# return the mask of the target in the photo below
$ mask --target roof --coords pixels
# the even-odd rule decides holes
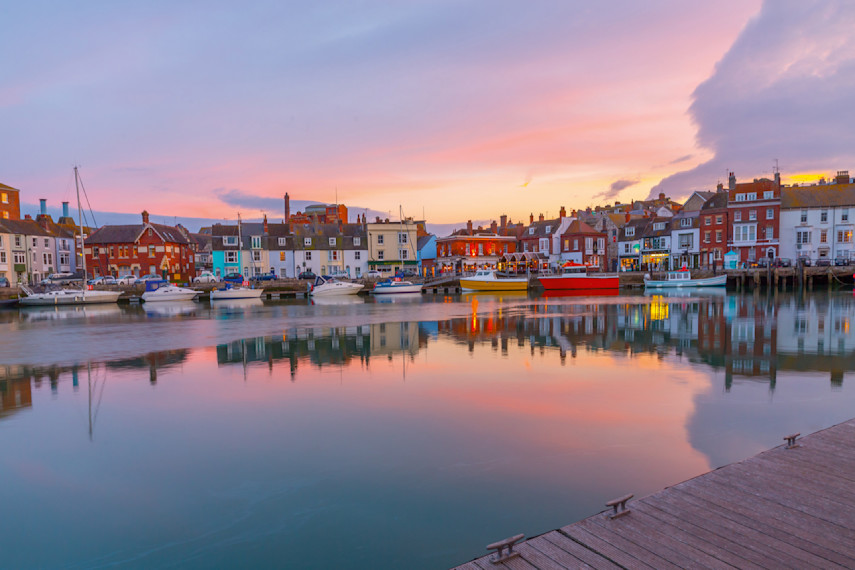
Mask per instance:
[[[0,228],[5,229],[4,233],[17,234],[32,236],[39,236],[52,237],[50,233],[44,230],[38,223],[33,220],[16,220],[0,219]]]
[[[643,235],[646,237],[651,237],[667,235],[671,235],[671,222],[673,218],[667,217],[651,218],[649,225]],[[662,229],[655,230],[654,228],[657,223],[665,225]]]
[[[564,235],[571,234],[585,234],[589,233],[596,234],[602,233],[596,230],[586,223],[582,221],[577,219],[570,223],[567,229],[564,233]]]
[[[9,190],[13,191],[20,192],[20,190],[4,184],[0,183],[0,190],[9,191]]]
[[[855,184],[830,184],[799,187],[784,187],[781,191],[781,209],[821,207],[855,206]]]
[[[107,225],[103,226],[90,235],[84,242],[88,244],[134,243],[142,234],[149,227],[159,234],[162,239],[167,242],[182,244],[189,244],[189,242],[182,232],[175,227],[152,223],[148,224],[116,225]]]
[[[429,234],[418,238],[417,243],[417,249],[421,250],[423,248],[428,245],[431,240],[435,238],[434,234]]]
[[[721,192],[717,192],[709,199],[707,201],[701,208],[701,210],[722,209],[727,208],[728,196],[728,192],[723,191]]]
[[[530,223],[526,230],[524,231],[521,239],[549,236],[560,226],[561,220],[559,219],[550,219],[552,220],[535,221]],[[530,233],[530,228],[534,228],[534,232]],[[547,227],[550,230],[547,232]]]

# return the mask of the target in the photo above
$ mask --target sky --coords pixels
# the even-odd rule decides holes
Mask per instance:
[[[427,1],[225,2],[66,3],[34,1],[0,7],[6,26],[0,44],[0,182],[21,189],[25,213],[43,197],[53,209],[74,196],[72,165],[79,164],[92,207],[100,212],[193,219],[281,217],[284,192],[299,203],[342,201],[355,213],[414,216],[439,225],[491,220],[505,213],[513,220],[593,205],[644,198],[661,191],[678,200],[698,189],[711,189],[733,169],[740,180],[770,175],[777,159],[786,182],[855,168],[855,105],[855,3],[830,0],[719,0],[712,2],[609,0],[598,2]]]

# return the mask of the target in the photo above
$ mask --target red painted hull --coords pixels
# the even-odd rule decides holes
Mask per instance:
[[[582,275],[576,276],[570,275],[540,276],[539,281],[546,291],[565,290],[586,290],[590,291],[603,290],[617,290],[619,287],[619,276],[602,276]]]

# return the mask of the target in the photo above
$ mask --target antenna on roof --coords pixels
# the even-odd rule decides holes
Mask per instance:
[[[774,159],[774,165],[773,172],[774,174],[778,174],[780,172],[778,158]]]

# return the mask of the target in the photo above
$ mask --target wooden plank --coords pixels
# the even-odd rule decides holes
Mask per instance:
[[[680,493],[676,498],[698,508],[706,511],[709,520],[724,524],[740,530],[745,537],[758,546],[763,545],[769,552],[782,553],[789,559],[803,561],[797,566],[804,567],[829,568],[839,568],[839,565],[831,562],[827,559],[805,550],[777,537],[764,533],[757,529],[757,525],[750,521],[745,524],[738,522],[727,516],[722,508],[694,497],[686,493]]]
[[[642,561],[660,570],[669,569],[676,570],[679,566],[674,564],[658,553],[649,550],[643,546],[628,538],[622,535],[614,529],[609,529],[595,524],[592,520],[593,517],[579,522],[572,526],[574,532],[585,531],[591,535],[596,536],[628,554],[634,558]]]
[[[600,517],[593,517],[588,520],[614,531],[643,547],[663,557],[682,568],[723,568],[731,566],[705,552],[674,538],[673,527],[653,519],[639,519],[634,508],[628,515],[614,520],[610,520]],[[636,501],[635,506],[640,502]]]
[[[823,533],[821,528],[817,528],[817,523],[825,523],[817,518],[806,516],[795,518],[787,515],[794,511],[781,506],[761,512],[752,501],[753,497],[732,489],[727,489],[726,495],[719,490],[718,485],[710,483],[699,491],[692,487],[686,487],[681,490],[725,509],[739,522],[749,525],[766,534],[777,533],[777,537],[799,547],[847,567],[855,567],[855,550],[848,547],[845,542],[837,539],[839,535],[828,529]]]
[[[578,564],[574,566],[567,566],[548,556],[531,544],[531,541],[527,541],[514,549],[519,551],[523,559],[531,564],[540,570],[566,570],[569,568],[579,568]]]
[[[648,505],[662,511],[683,522],[687,531],[703,538],[719,549],[740,557],[761,568],[782,568],[792,567],[784,557],[776,556],[769,556],[765,548],[761,548],[747,540],[739,533],[739,527],[723,525],[711,520],[702,513],[697,512],[697,509],[688,509],[683,505],[673,502],[670,494],[659,498],[654,502],[649,500]]]
[[[762,467],[767,467],[770,471],[774,469],[786,470],[786,477],[796,479],[792,481],[785,481],[786,485],[804,483],[803,487],[810,489],[812,493],[825,498],[848,504],[855,504],[855,486],[847,479],[836,477],[827,470],[823,469],[821,465],[801,463],[784,457],[771,455],[756,459],[756,463]]]
[[[591,550],[569,538],[558,531],[554,531],[537,538],[541,538],[545,541],[542,547],[538,543],[538,548],[545,550],[550,548],[549,545],[581,561],[583,566],[589,566],[593,568],[609,570],[622,567],[602,555]],[[559,552],[555,552],[557,559],[565,558]]]
[[[695,548],[702,551],[719,560],[726,565],[746,570],[754,570],[762,567],[730,551],[720,547],[721,538],[702,528],[687,525],[685,521],[644,503],[635,503],[633,507],[633,516],[637,515],[642,521],[653,519],[664,525],[668,525],[672,529],[672,534],[676,539],[691,545]]]
[[[650,564],[617,547],[606,540],[590,533],[576,524],[561,528],[559,531],[569,539],[577,542],[620,565],[631,570],[639,570],[656,568],[656,566]]]

